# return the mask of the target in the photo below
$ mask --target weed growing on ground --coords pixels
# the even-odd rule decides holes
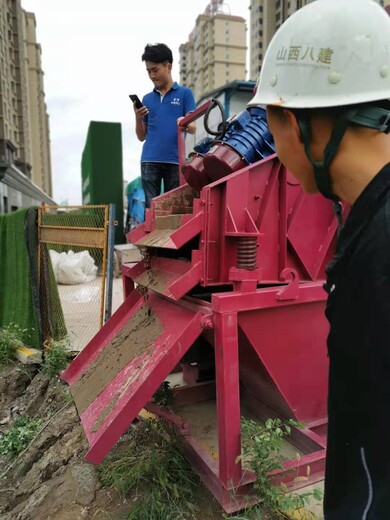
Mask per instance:
[[[0,366],[5,366],[10,364],[15,361],[15,354],[17,349],[25,346],[26,341],[30,338],[30,331],[27,329],[23,329],[15,323],[10,324],[0,329]]]
[[[287,493],[286,485],[274,486],[269,473],[282,468],[284,458],[281,454],[283,438],[290,435],[292,426],[298,427],[302,425],[291,419],[284,422],[279,419],[267,419],[263,426],[254,421],[243,419],[242,426],[242,458],[256,475],[256,481],[254,485],[255,494],[259,497],[259,504],[238,515],[230,518],[234,520],[274,520],[291,518],[286,514],[293,512],[300,514],[312,497],[318,500],[322,500],[322,491],[318,489],[305,493]],[[306,510],[303,517],[308,518],[308,514]]]
[[[44,419],[37,419],[27,416],[21,416],[16,418],[14,422],[0,439],[0,453],[4,455],[10,454],[11,455],[16,455],[22,452],[29,444],[41,428],[44,422]]]
[[[187,461],[180,451],[177,439],[166,432],[163,420],[148,420],[142,422],[130,432],[130,437],[125,452],[118,453],[98,468],[100,479],[103,485],[113,487],[123,496],[130,496],[131,509],[127,520],[189,520],[195,517],[196,510],[195,501],[196,492],[200,482]]]
[[[60,340],[58,341],[52,340],[44,346],[46,346],[44,361],[42,368],[43,372],[49,376],[54,377],[66,368],[68,364],[68,360],[69,352],[67,347],[69,342],[65,339],[66,340]]]

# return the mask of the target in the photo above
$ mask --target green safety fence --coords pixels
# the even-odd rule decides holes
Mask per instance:
[[[38,243],[37,208],[28,208],[4,215],[0,215],[0,327],[14,323],[24,329],[28,329],[31,333],[31,345],[37,348],[42,347],[44,337],[47,338],[48,329],[50,329],[50,338],[59,339],[66,336],[66,329],[64,319],[62,314],[54,319],[50,319],[50,325],[44,324],[44,332],[42,328],[41,313],[42,305],[50,308],[53,301],[60,305],[58,290],[53,276],[47,275],[40,289],[38,278]]]

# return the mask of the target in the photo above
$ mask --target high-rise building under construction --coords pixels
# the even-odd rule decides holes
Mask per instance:
[[[237,79],[246,79],[246,55],[247,51],[246,40],[246,22],[244,18],[231,15],[220,0],[212,0],[204,12],[197,17],[194,29],[190,33],[188,41],[180,46],[180,81],[192,89],[196,100],[205,93]]]

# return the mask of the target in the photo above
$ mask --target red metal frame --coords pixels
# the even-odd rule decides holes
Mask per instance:
[[[152,200],[152,209],[148,212],[147,221],[129,234],[130,241],[141,247],[149,247],[178,250],[198,235],[200,256],[191,259],[193,268],[200,261],[198,283],[205,287],[232,284],[230,268],[236,265],[238,243],[241,238],[255,237],[257,241],[256,265],[261,272],[261,284],[285,284],[284,269],[295,270],[300,282],[325,278],[324,269],[331,257],[332,245],[337,227],[331,204],[319,195],[306,195],[280,163],[275,155],[215,182],[202,189],[198,197],[194,198],[194,192],[187,184]],[[176,214],[181,218],[169,227],[169,218]],[[194,204],[189,208],[188,201],[192,196]],[[186,288],[178,292],[183,294],[187,292]],[[153,261],[159,262],[157,254]]]
[[[146,402],[150,400],[163,381],[173,370],[185,353],[202,331],[201,322],[202,315],[177,306],[169,301],[152,294],[148,299],[148,307],[161,323],[162,329],[147,351],[141,351],[121,366],[107,384],[96,389],[91,384],[91,365],[96,374],[101,373],[103,378],[107,367],[103,354],[105,349],[111,349],[113,357],[120,355],[112,343],[115,338],[115,332],[121,330],[125,322],[145,305],[137,290],[133,291],[128,297],[125,302],[62,375],[62,379],[70,384],[71,388],[90,447],[85,459],[99,464],[119,438],[124,433]],[[86,403],[77,397],[81,394],[85,395],[86,391],[91,392]],[[174,322],[170,318],[173,313],[175,317]]]
[[[326,296],[323,287],[324,269],[331,255],[337,226],[330,202],[320,197],[306,195],[275,155],[206,186],[198,193],[186,184],[153,200],[145,222],[129,234],[130,241],[151,253],[147,261],[122,267],[125,302],[65,372],[62,378],[70,384],[77,403],[78,393],[92,366],[103,373],[105,364],[101,361],[112,349],[126,325],[140,309],[148,309],[163,327],[145,353],[137,353],[118,368],[107,383],[95,393],[80,414],[90,445],[87,459],[99,463],[143,406],[169,420],[181,434],[189,459],[227,512],[241,509],[255,476],[242,468],[239,456],[241,452],[241,403],[245,402],[260,418],[275,417],[294,418],[305,423],[305,429],[293,429],[291,440],[304,454],[299,458],[287,461],[283,470],[273,474],[275,482],[285,481],[291,488],[304,485],[296,476],[306,477],[310,465],[310,483],[323,477],[326,427],[327,364],[326,349],[327,323],[323,314]],[[153,394],[175,368],[200,335],[214,350],[215,382],[193,384],[175,390],[175,403],[198,402],[216,396],[218,437],[218,462],[191,433],[191,424],[177,414],[158,409],[151,401]],[[184,126],[206,111],[208,104],[181,122]],[[179,138],[180,153],[183,157],[184,133]],[[242,269],[240,262],[248,258],[254,262]],[[142,286],[142,297],[136,285]]]
[[[201,106],[194,111],[189,114],[180,121],[179,127],[184,128],[189,124],[195,121],[203,115],[204,115],[211,104],[213,100],[209,100]],[[185,132],[179,130],[178,135],[178,149],[179,163],[180,165],[184,164],[186,155],[185,138],[186,137]],[[180,186],[187,184],[180,170],[179,175]]]
[[[223,363],[218,358],[218,352],[231,357],[221,373],[217,369],[217,405],[219,395],[226,396],[229,400],[229,407],[225,410],[223,400],[218,409],[218,423],[225,425],[229,435],[219,435],[219,451],[220,455],[219,478],[223,484],[230,482],[237,486],[240,481],[241,471],[239,457],[241,450],[239,441],[240,435],[240,413],[237,364],[238,328],[257,334],[258,339],[252,339],[251,343],[281,395],[281,403],[273,402],[273,409],[268,410],[268,417],[274,415],[283,416],[283,406],[286,401],[291,416],[299,420],[316,417],[321,423],[326,422],[326,383],[327,363],[325,349],[321,353],[326,335],[326,323],[322,323],[322,331],[317,332],[317,339],[314,343],[315,350],[312,354],[313,362],[317,364],[317,370],[307,371],[307,366],[300,358],[294,366],[289,365],[293,356],[286,360],[280,360],[281,353],[274,349],[276,331],[271,329],[278,324],[279,329],[283,321],[271,315],[282,311],[285,316],[289,314],[296,320],[295,307],[300,312],[307,306],[317,306],[320,313],[310,313],[316,324],[321,325],[325,294],[321,283],[315,282],[301,285],[295,298],[290,300],[280,299],[280,288],[261,289],[244,294],[236,292],[213,295],[212,303],[215,319],[215,343],[216,367],[222,367]],[[320,479],[324,468],[325,446],[325,439],[311,432],[309,423],[303,433],[318,445],[316,451],[301,457],[299,461],[293,460],[286,462],[285,469],[294,469],[300,476],[305,476],[306,466],[310,464],[312,479]],[[305,376],[314,375],[314,380],[321,375],[316,387],[307,386],[307,376],[303,382],[299,379],[305,371]],[[290,353],[302,355],[302,342],[297,349],[293,344]],[[283,478],[285,482],[289,482],[288,472],[279,472],[278,479]],[[223,324],[228,323],[233,326],[233,330],[226,331]],[[271,324],[267,331],[260,326],[265,323]],[[291,322],[287,328],[290,333],[295,329]],[[319,404],[317,411],[312,409],[312,403]],[[285,357],[290,350],[284,349],[282,353]],[[267,315],[261,320],[261,311]],[[230,384],[225,385],[226,376]],[[297,374],[297,367],[302,369]],[[254,316],[250,315],[251,311],[255,312]]]

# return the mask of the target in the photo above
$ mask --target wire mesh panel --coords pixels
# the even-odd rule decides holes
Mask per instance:
[[[98,206],[43,206],[39,208],[38,219],[39,247],[39,282],[43,336],[45,340],[68,338],[70,350],[81,351],[103,325],[104,318],[106,283],[107,271],[107,244],[109,221],[109,205]],[[58,290],[50,290],[54,287]]]

